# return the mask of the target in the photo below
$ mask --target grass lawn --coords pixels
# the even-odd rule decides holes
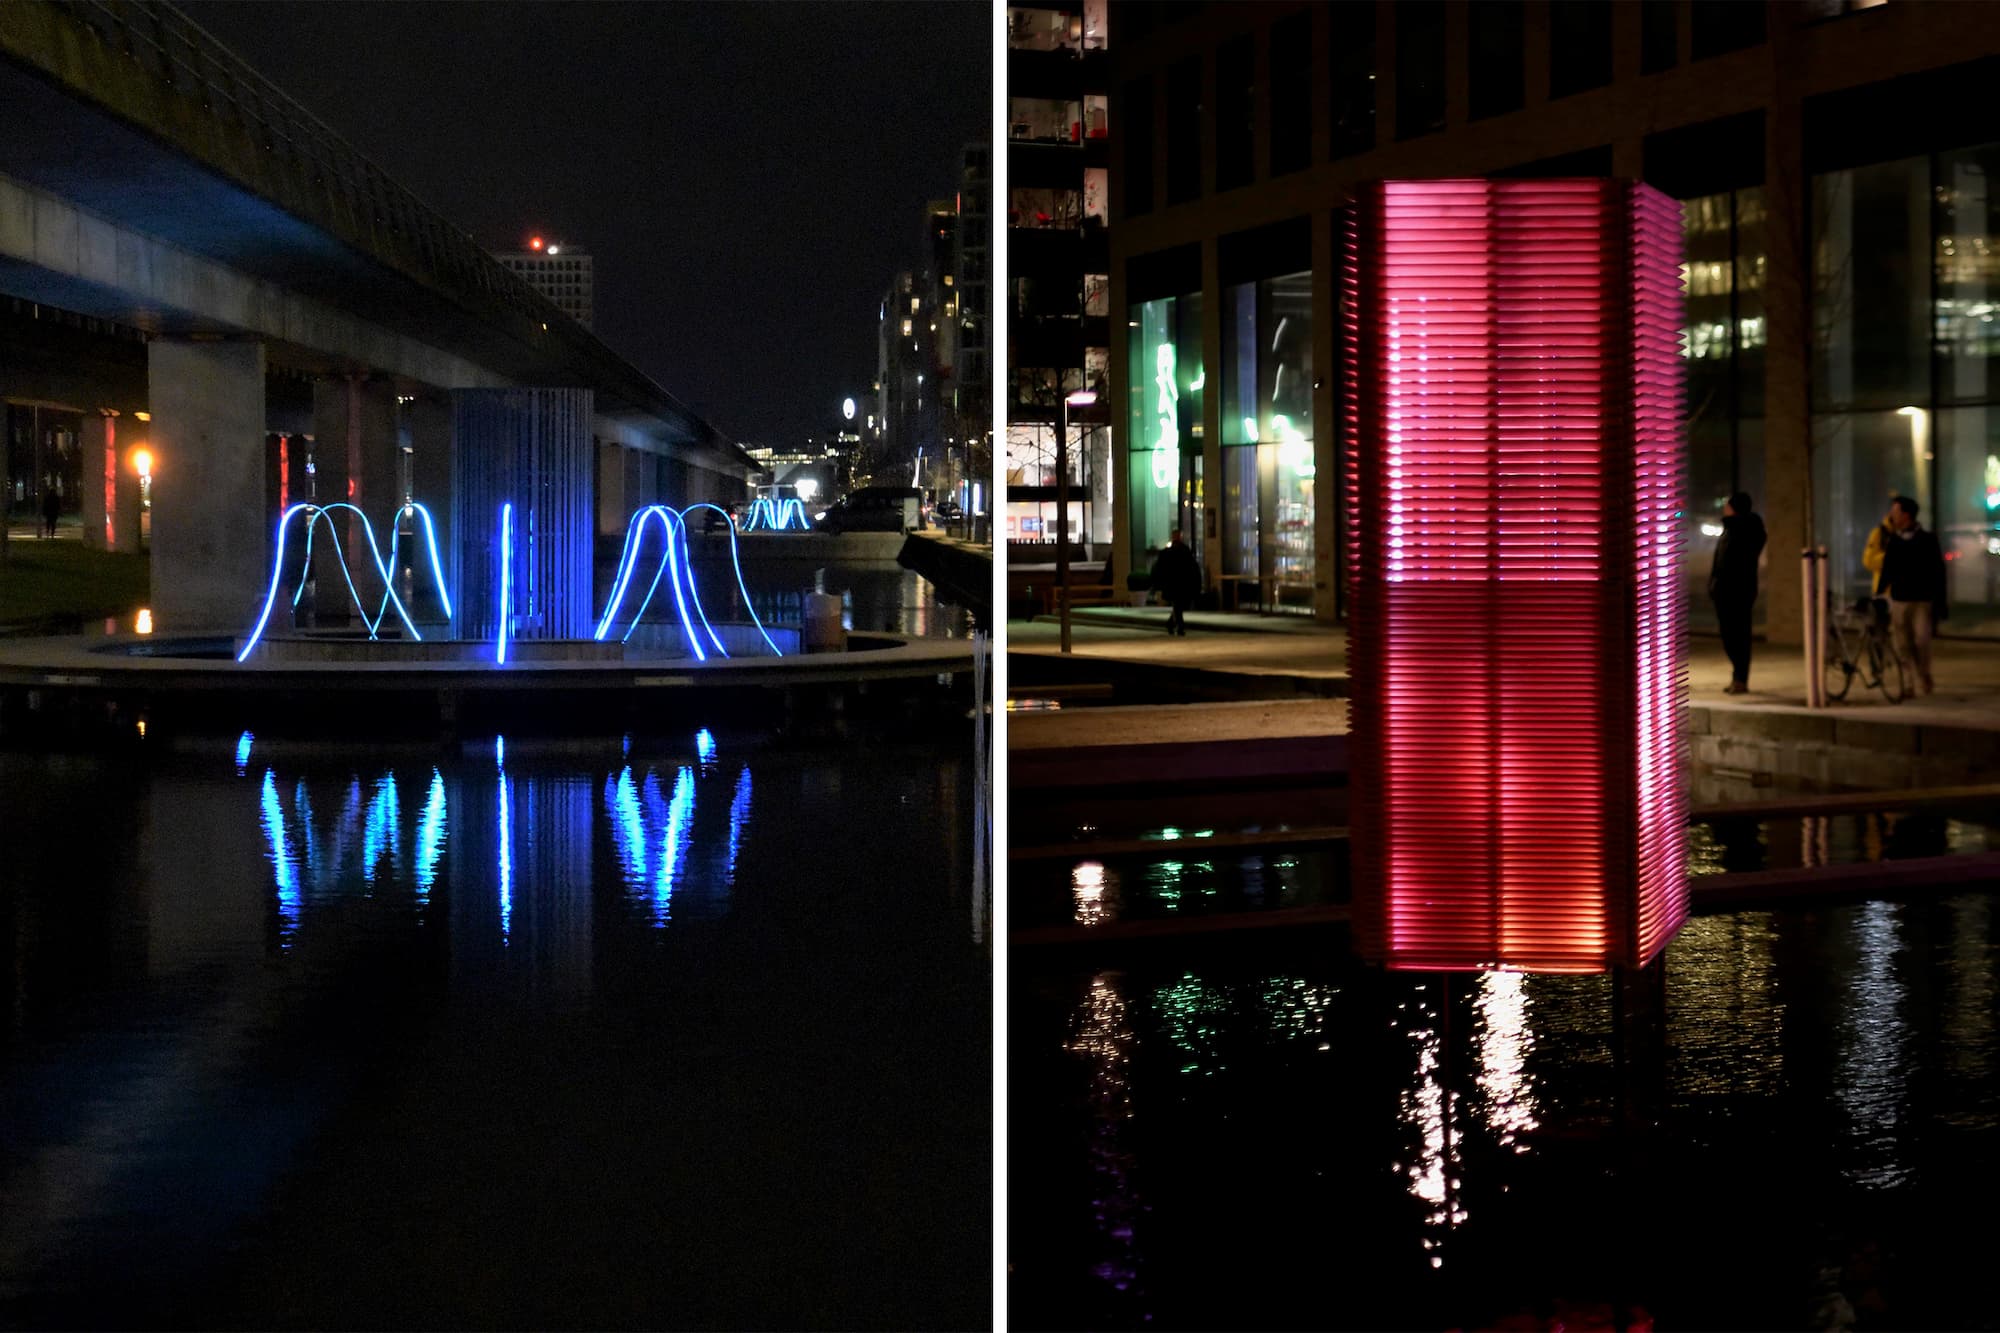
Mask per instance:
[[[49,541],[10,539],[0,571],[0,627],[26,627],[34,630],[60,631],[109,617],[119,617],[128,629],[134,613],[148,603],[150,557],[93,550],[74,540]]]

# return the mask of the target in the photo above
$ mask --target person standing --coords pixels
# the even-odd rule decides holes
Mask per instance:
[[[53,485],[44,487],[41,506],[44,523],[44,537],[53,539],[56,535],[61,506],[60,495]]]
[[[1201,574],[1199,563],[1184,541],[1181,530],[1176,529],[1171,532],[1169,544],[1157,556],[1151,572],[1151,585],[1172,608],[1167,633],[1184,637],[1186,633],[1184,614],[1200,590]]]
[[[1716,610],[1724,649],[1731,663],[1732,679],[1725,692],[1731,694],[1747,693],[1751,656],[1751,619],[1758,588],[1758,561],[1767,540],[1762,518],[1753,512],[1750,495],[1738,491],[1723,507],[1723,532],[1715,545],[1708,591]]]
[[[1918,523],[1919,505],[1913,498],[1898,495],[1891,503],[1887,521],[1894,535],[1886,544],[1880,588],[1889,600],[1891,630],[1898,657],[1915,673],[1917,692],[1928,696],[1933,691],[1931,643],[1936,623],[1945,617],[1945,566],[1937,536]]]

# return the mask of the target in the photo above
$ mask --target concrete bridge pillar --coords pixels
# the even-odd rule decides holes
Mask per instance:
[[[451,443],[452,418],[449,400],[418,396],[404,406],[411,452],[411,497],[428,509],[435,525],[439,555],[448,562],[452,548],[452,527],[456,486]],[[417,592],[418,601],[428,606],[429,592]],[[417,588],[426,588],[427,573],[416,579]]]
[[[80,445],[83,451],[81,472],[82,534],[85,545],[92,549],[136,554],[141,548],[139,478],[131,455],[149,439],[149,424],[104,409],[96,419],[85,417]]]
[[[627,481],[628,477],[627,458],[629,451],[617,443],[596,441],[596,532],[603,537],[622,536],[626,530],[631,511],[636,505],[628,502]]]
[[[397,469],[400,456],[394,390],[390,384],[354,375],[316,380],[313,393],[314,449],[313,501],[323,506],[345,502],[362,509],[374,527],[385,559],[389,537],[385,525],[402,501]],[[371,614],[384,593],[362,525],[345,512],[332,517],[342,539],[338,546],[324,541],[324,526],[314,544],[317,619],[321,624],[344,625],[356,611],[346,581],[349,576]],[[340,555],[344,550],[347,574],[342,573]]]
[[[242,628],[248,624],[268,576],[267,559],[270,536],[265,530],[265,358],[262,343],[158,339],[148,344],[149,396],[152,418],[148,445],[153,456],[151,587],[155,624],[163,631]],[[131,467],[129,457],[117,460],[119,477]],[[113,519],[121,545],[127,524]],[[137,537],[136,502],[129,530]]]

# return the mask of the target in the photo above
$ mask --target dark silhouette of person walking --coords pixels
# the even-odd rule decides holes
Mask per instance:
[[[1723,507],[1723,531],[1715,546],[1708,591],[1716,610],[1724,649],[1731,663],[1732,679],[1725,692],[1733,695],[1747,692],[1751,658],[1751,619],[1758,588],[1758,561],[1768,539],[1760,516],[1753,512],[1750,495],[1738,491]]]
[[[1201,584],[1201,566],[1185,543],[1180,529],[1171,532],[1169,544],[1156,557],[1150,576],[1150,584],[1172,608],[1168,623],[1168,635],[1186,636],[1184,614],[1199,592]]]
[[[1910,497],[1898,495],[1891,503],[1887,521],[1894,534],[1885,544],[1880,590],[1889,600],[1891,633],[1899,657],[1916,675],[1917,693],[1927,695],[1933,692],[1931,643],[1936,623],[1946,617],[1946,573],[1941,548],[1935,534],[1918,523],[1919,503]]]
[[[41,507],[44,524],[44,537],[55,538],[61,506],[60,495],[53,486],[44,488]]]

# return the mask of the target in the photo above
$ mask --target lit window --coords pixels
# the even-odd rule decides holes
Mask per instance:
[[[913,315],[920,310],[921,304],[920,298],[912,296],[910,303],[910,310]]]
[[[902,323],[902,334],[909,337],[912,333],[913,325],[911,320],[905,319]]]

